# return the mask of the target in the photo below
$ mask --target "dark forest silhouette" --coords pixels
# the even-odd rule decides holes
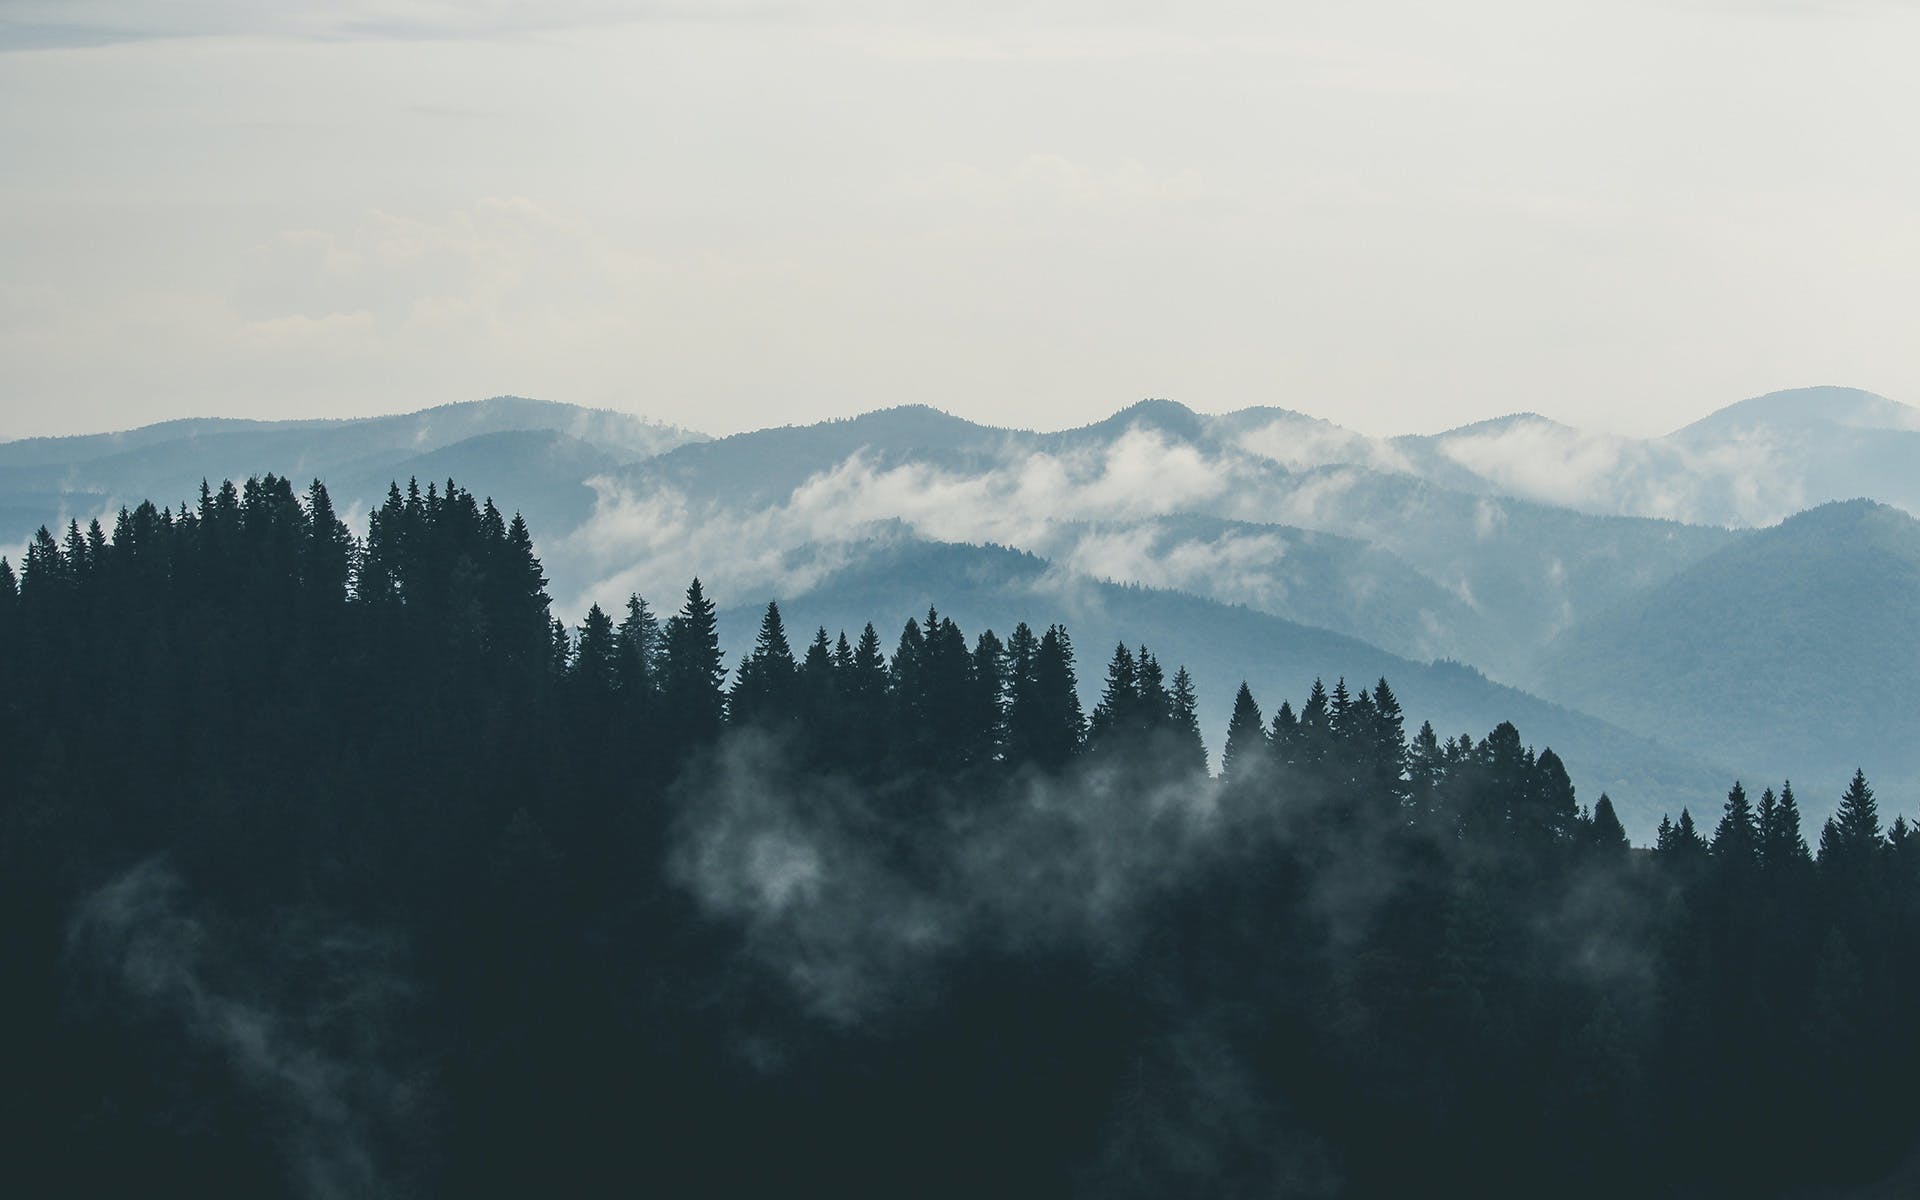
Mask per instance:
[[[357,539],[324,490],[268,476],[32,541],[20,568],[0,563],[0,1189],[14,1195],[733,1194],[751,1189],[841,1195],[1813,1195],[1886,1176],[1920,1145],[1920,841],[1903,819],[1884,830],[1863,774],[1808,848],[1792,786],[1730,794],[1662,825],[1657,847],[1632,849],[1607,796],[1583,809],[1561,760],[1505,723],[1478,740],[1407,731],[1390,684],[1322,686],[1268,718],[1244,686],[1211,778],[1189,678],[1142,647],[1114,647],[1098,705],[1082,711],[1075,645],[1060,626],[967,636],[936,610],[907,621],[889,653],[875,628],[790,635],[771,603],[753,646],[730,667],[699,581],[669,616],[636,597],[571,629],[555,621],[528,527],[454,485],[394,488]]]

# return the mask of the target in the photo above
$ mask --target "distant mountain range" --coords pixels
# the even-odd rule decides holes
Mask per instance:
[[[1429,436],[1376,439],[1282,408],[1206,416],[1169,401],[1144,401],[1086,428],[1048,433],[990,428],[919,406],[717,439],[626,415],[509,397],[360,421],[173,421],[122,433],[0,443],[0,548],[20,546],[37,526],[109,515],[122,503],[192,501],[202,480],[267,472],[324,479],[356,526],[392,481],[452,479],[525,513],[539,539],[562,616],[639,591],[668,609],[693,573],[743,613],[779,597],[797,627],[878,625],[890,640],[906,616],[936,602],[972,629],[1065,619],[1074,631],[1090,693],[1118,636],[1193,668],[1215,750],[1233,688],[1247,677],[1264,703],[1299,697],[1315,675],[1370,681],[1382,673],[1443,733],[1482,732],[1502,718],[1563,753],[1589,801],[1609,789],[1637,838],[1682,803],[1710,809],[1735,774],[1766,783],[1790,774],[1817,814],[1857,763],[1877,779],[1889,809],[1912,809],[1920,765],[1908,728],[1920,682],[1920,521],[1920,410],[1854,389],[1816,388],[1745,400],[1659,440],[1589,434],[1525,413]],[[729,649],[744,650],[750,633],[736,620]]]

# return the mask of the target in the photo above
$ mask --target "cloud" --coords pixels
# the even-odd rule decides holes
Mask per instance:
[[[786,596],[803,592],[852,559],[857,545],[902,528],[929,540],[1011,545],[1046,553],[1061,522],[1139,520],[1208,506],[1226,492],[1230,475],[1193,446],[1170,442],[1156,431],[1133,428],[1105,446],[1063,453],[1016,453],[974,472],[950,471],[920,461],[888,465],[861,451],[809,477],[782,500],[746,511],[714,501],[697,501],[672,485],[601,477],[590,481],[598,496],[594,513],[580,529],[552,544],[556,560],[578,565],[577,577],[592,580],[579,603],[605,600],[629,590],[655,593],[697,574],[718,590],[735,594],[769,589]],[[1278,544],[1246,541],[1223,552],[1243,563]],[[1200,571],[1200,552],[1190,550],[1177,571]]]
[[[914,798],[938,827],[924,837],[937,869],[886,854],[874,832],[892,798],[843,781],[791,770],[780,743],[754,731],[733,733],[680,783],[670,874],[711,912],[745,928],[749,954],[784,980],[814,1014],[842,1025],[872,1021],[926,993],[930,975],[947,955],[984,944],[1025,949],[1061,944],[1101,946],[1117,954],[1134,931],[1139,906],[1178,880],[1213,844],[1214,782],[1142,787],[1136,770],[1085,763],[1067,778],[1034,774],[1018,784],[1011,804],[985,811],[962,795]]]

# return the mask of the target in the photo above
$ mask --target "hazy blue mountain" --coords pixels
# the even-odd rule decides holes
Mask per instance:
[[[1424,660],[1449,656],[1479,663],[1500,657],[1499,640],[1478,611],[1396,555],[1366,541],[1291,526],[1227,520],[1185,513],[1136,521],[1067,522],[1053,527],[1033,546],[1060,567],[1102,581],[1139,584],[1202,595],[1359,638],[1403,656]]]
[[[1443,737],[1465,733],[1480,738],[1502,720],[1512,720],[1535,748],[1551,745],[1566,761],[1586,804],[1608,791],[1635,840],[1648,841],[1662,813],[1711,802],[1728,784],[1727,772],[1601,721],[1494,682],[1458,663],[1415,663],[1358,640],[1247,609],[1173,591],[1096,582],[1064,572],[1036,556],[1005,548],[947,545],[893,537],[864,545],[856,557],[801,595],[723,595],[722,640],[734,662],[750,647],[767,599],[779,599],[795,647],[803,646],[818,625],[856,638],[863,623],[873,621],[890,653],[905,620],[937,605],[973,638],[989,627],[1003,636],[1021,619],[1038,628],[1064,622],[1073,636],[1083,691],[1090,707],[1116,642],[1147,643],[1169,673],[1184,663],[1195,677],[1205,737],[1216,759],[1237,685],[1245,678],[1269,715],[1284,698],[1300,704],[1315,677],[1368,685],[1388,677],[1408,712],[1410,731],[1429,719]],[[674,597],[656,596],[669,609]]]
[[[1762,526],[1823,502],[1865,495],[1920,513],[1920,477],[1909,467],[1920,454],[1920,410],[1855,388],[1815,387],[1775,393],[1734,404],[1665,437],[1645,439],[1579,430],[1531,413],[1514,414],[1430,435],[1375,439],[1283,410],[1254,409],[1219,419],[1235,428],[1243,446],[1294,470],[1347,465],[1404,474],[1456,491],[1489,496],[1507,496],[1604,515],[1637,516],[1725,526]]]
[[[1856,766],[1866,769],[1890,807],[1911,811],[1920,782],[1920,741],[1914,737],[1914,714],[1920,711],[1920,521],[1892,507],[1861,501],[1823,506],[1744,537],[1663,584],[1565,633],[1544,661],[1535,686],[1562,700],[1655,738],[1761,773],[1761,781],[1790,776],[1819,801],[1807,805],[1809,812],[1829,803]]]
[[[792,546],[834,535],[862,537],[867,522],[899,519],[930,540],[1018,545],[1101,577],[1171,586],[1338,628],[1413,654],[1468,659],[1503,677],[1517,677],[1540,647],[1580,617],[1602,610],[1722,546],[1731,535],[1722,530],[1613,517],[1446,488],[1385,466],[1297,466],[1291,441],[1340,437],[1334,427],[1284,412],[1205,417],[1170,401],[1147,401],[1090,426],[1049,435],[990,429],[923,408],[897,409],[815,426],[769,429],[678,449],[619,471],[616,482],[625,506],[688,525],[689,537],[747,539],[755,552],[740,555],[767,568]],[[598,578],[627,571],[655,545],[658,520],[642,525],[626,553],[617,538],[601,540]],[[1179,521],[1217,523],[1210,537],[1171,531]],[[1275,551],[1263,558],[1252,553],[1263,538]],[[1300,547],[1302,559],[1288,563],[1284,547]]]
[[[328,482],[337,507],[352,509],[377,505],[392,482],[416,478],[424,485],[451,479],[477,496],[495,498],[507,512],[521,511],[535,530],[567,531],[575,528],[591,516],[597,493],[584,481],[615,470],[621,464],[611,451],[550,429],[486,433],[420,455],[337,473]]]
[[[611,467],[699,439],[700,435],[629,415],[514,397],[497,397],[394,416],[339,420],[268,422],[232,420],[176,420],[121,433],[0,442],[0,512],[11,517],[0,541],[17,543],[40,524],[99,515],[112,506],[147,498],[166,504],[194,498],[201,479],[239,478],[270,471],[303,481],[308,478],[369,480],[379,476],[379,494],[389,478],[405,478],[423,456],[486,435],[528,432],[560,434],[595,448]],[[477,447],[477,462],[489,462],[489,450]],[[557,485],[568,489],[580,484],[577,477]],[[442,464],[457,466],[458,455]]]

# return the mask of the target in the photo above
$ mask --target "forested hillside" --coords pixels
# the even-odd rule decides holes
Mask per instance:
[[[1582,709],[1670,743],[1712,747],[1722,762],[1750,764],[1776,774],[1839,775],[1868,760],[1903,799],[1920,787],[1920,744],[1911,736],[1913,714],[1920,709],[1920,521],[1893,507],[1859,501],[1822,506],[1745,537],[1646,593],[1566,632],[1549,651],[1537,682],[1558,680],[1553,694]]]
[[[1860,775],[1809,849],[1791,789],[1701,797],[1646,850],[1632,850],[1606,796],[1583,805],[1559,757],[1505,723],[1472,740],[1411,732],[1389,681],[1316,683],[1272,714],[1237,698],[1221,778],[1206,773],[1189,676],[1145,645],[1079,646],[1061,625],[967,632],[937,611],[917,614],[898,632],[787,629],[773,605],[731,672],[700,583],[664,618],[638,597],[559,625],[527,524],[455,486],[395,489],[356,538],[325,492],[270,476],[208,490],[186,512],[137,506],[106,528],[45,532],[0,577],[0,1006],[0,1189],[11,1195],[835,1194],[840,1195],[1798,1195],[1888,1178],[1920,1143],[1920,1034],[1904,1004],[1920,984],[1920,842],[1903,820],[1886,829]],[[1105,672],[1099,702],[1083,711],[1075,674]]]

